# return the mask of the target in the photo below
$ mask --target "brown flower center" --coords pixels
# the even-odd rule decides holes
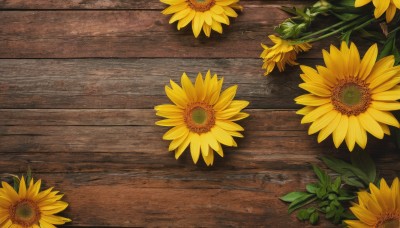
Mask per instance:
[[[215,112],[213,109],[213,107],[205,103],[201,102],[196,102],[188,105],[184,112],[184,120],[187,126],[190,130],[191,131],[197,133],[202,133],[209,132],[211,129],[215,124]]]
[[[39,222],[41,216],[40,211],[36,203],[32,201],[27,199],[23,199],[18,202],[10,207],[9,210],[10,218],[13,223],[25,227],[29,227]]]
[[[389,213],[381,215],[378,222],[375,226],[377,228],[399,228],[400,226],[400,215],[395,213]]]
[[[371,93],[369,87],[368,89],[368,84],[363,81],[356,79],[343,79],[339,80],[338,84],[333,88],[331,97],[332,103],[335,109],[343,114],[350,116],[353,115],[358,115],[365,112],[368,108],[371,102]]]
[[[191,8],[196,11],[202,12],[210,10],[215,4],[215,0],[187,0],[188,3]]]

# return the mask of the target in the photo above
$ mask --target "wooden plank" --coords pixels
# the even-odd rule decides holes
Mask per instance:
[[[0,9],[11,9],[15,10],[22,9],[24,10],[29,9],[44,9],[48,10],[71,9],[149,9],[158,10],[163,9],[166,5],[156,0],[155,1],[143,0],[88,0],[65,0],[61,1],[55,0],[0,0]],[[267,2],[260,0],[242,0],[241,3],[245,8],[260,7],[264,7],[267,5],[295,5],[304,4],[308,2],[314,2],[309,0],[299,0],[295,1],[291,0],[279,0],[281,1],[272,0]]]
[[[168,180],[171,188],[159,187],[146,188],[146,183],[154,183],[155,179],[148,179],[138,180],[137,173],[88,175],[44,175],[49,178],[49,183],[56,183],[61,186],[66,194],[65,199],[70,202],[70,208],[64,213],[73,215],[74,222],[70,225],[81,226],[102,226],[125,227],[152,226],[162,227],[171,226],[177,227],[200,226],[212,227],[239,226],[265,226],[284,225],[288,227],[296,227],[295,218],[288,219],[286,205],[277,199],[276,195],[289,189],[281,182],[277,184],[274,180],[268,181],[262,179],[263,174],[246,177],[242,176],[226,177],[231,178],[250,179],[256,187],[237,187],[215,181],[215,188],[205,187],[214,173],[209,172],[202,180],[194,182],[192,187],[188,188],[179,185],[187,180]],[[298,186],[299,182],[308,176],[303,176],[298,179],[293,175],[292,186]]]
[[[263,61],[255,59],[123,59],[43,60],[0,60],[0,108],[49,108],[53,109],[66,108],[110,108],[114,109],[129,108],[152,108],[156,105],[169,102],[164,91],[164,87],[170,80],[179,81],[183,72],[187,72],[193,81],[199,71],[205,73],[208,69],[224,78],[225,87],[235,84],[239,85],[236,99],[245,99],[251,101],[250,108],[299,108],[294,103],[293,99],[303,93],[298,86],[300,80],[298,67],[288,68],[284,74],[274,73],[269,77],[264,77],[261,67]],[[315,65],[322,61],[306,61],[310,65]]]
[[[224,27],[224,35],[213,34],[210,39],[203,37],[195,39],[189,27],[177,32],[176,24],[168,25],[169,17],[163,16],[159,11],[139,10],[129,11],[125,10],[105,11],[1,11],[0,19],[0,58],[80,58],[99,57],[114,58],[137,57],[145,57],[149,58],[162,57],[235,58],[258,58],[262,50],[260,42],[271,43],[266,35],[274,33],[273,28],[288,17],[277,5],[267,5],[263,7],[257,7],[248,9],[228,27]],[[317,42],[312,51],[304,55],[304,58],[321,57],[321,48],[327,48],[331,41]]]
[[[294,217],[287,215],[287,206],[279,201],[278,197],[290,191],[302,190],[305,184],[315,180],[308,163],[315,160],[304,157],[287,157],[288,164],[280,168],[274,164],[274,159],[270,160],[272,166],[260,167],[256,169],[252,167],[244,168],[233,165],[220,165],[209,168],[196,167],[190,164],[181,164],[178,168],[169,165],[149,167],[145,168],[141,167],[139,162],[130,160],[135,156],[130,155],[120,156],[93,154],[82,154],[73,157],[65,153],[55,153],[46,158],[46,162],[40,163],[36,161],[29,164],[36,170],[41,170],[36,176],[43,179],[47,187],[54,186],[66,194],[65,198],[70,204],[69,209],[62,214],[73,219],[72,226],[102,226],[125,227],[150,226],[220,226],[224,225],[239,226],[266,226],[280,224],[297,228],[299,224]],[[395,161],[387,159],[378,160],[381,174],[391,179],[400,171]],[[42,159],[46,157],[33,153],[29,157]],[[12,168],[18,165],[22,173],[25,167],[18,161]],[[118,166],[117,171],[109,170],[109,165]],[[96,167],[95,172],[87,173],[89,167]],[[80,166],[87,170],[83,173],[76,171]],[[322,222],[322,227],[331,227],[330,224]],[[0,155],[8,157],[9,155],[2,153]],[[297,165],[288,165],[294,161]],[[395,157],[399,161],[398,152]]]
[[[75,109],[75,115],[62,110],[54,111],[30,110],[22,114],[20,110],[2,110],[4,125],[0,126],[0,152],[17,153],[42,152],[60,152],[65,151],[71,153],[98,152],[135,153],[138,158],[145,161],[151,159],[156,155],[163,156],[167,159],[171,156],[166,153],[168,142],[161,140],[163,133],[168,129],[154,125],[155,121],[161,119],[155,116],[153,110],[132,110],[128,112],[124,110],[109,110],[104,112],[100,110],[83,111]],[[330,139],[318,145],[315,136],[307,136],[307,125],[300,125],[300,117],[292,111],[249,110],[252,115],[241,123],[246,130],[244,139],[238,139],[239,148],[227,148],[227,153],[231,154],[244,160],[249,159],[256,161],[272,154],[279,154],[283,156],[294,153],[305,155],[316,155],[326,151],[335,151]],[[368,148],[372,150],[383,147],[389,150],[393,150],[392,146],[387,140],[378,141],[370,137]],[[101,120],[99,126],[92,126],[91,123],[98,121]],[[128,115],[136,116],[129,120],[125,120]],[[21,116],[22,121],[15,118]],[[158,142],[150,144],[142,142]],[[146,116],[142,121],[140,116]],[[68,126],[64,124],[74,124]],[[291,150],[296,147],[296,151]],[[89,118],[93,119],[86,122]]]

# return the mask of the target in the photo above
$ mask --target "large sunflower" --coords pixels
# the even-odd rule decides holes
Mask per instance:
[[[221,33],[223,32],[222,24],[230,25],[229,17],[237,17],[238,15],[234,9],[241,10],[244,8],[237,3],[241,0],[159,0],[167,5],[171,5],[161,12],[165,15],[173,14],[169,22],[170,24],[178,21],[177,28],[179,30],[192,22],[192,29],[195,37],[197,38],[203,29],[206,36],[210,38],[211,30]]]
[[[59,200],[64,196],[62,195],[57,195],[59,191],[54,191],[50,188],[44,191],[40,191],[41,185],[41,179],[35,183],[31,180],[28,187],[26,185],[25,178],[22,176],[17,193],[10,185],[5,182],[2,182],[2,188],[0,188],[0,226],[4,228],[51,228],[56,227],[53,225],[61,225],[72,220],[70,219],[54,215],[64,210],[69,205],[65,202]]]
[[[371,2],[372,1],[374,6],[375,6],[374,14],[375,18],[379,18],[380,17],[386,12],[386,20],[387,22],[391,22],[394,17],[396,13],[396,8],[400,10],[400,0],[356,0],[355,3],[355,7],[361,7]]]
[[[177,160],[189,145],[193,161],[197,163],[201,152],[204,161],[208,166],[213,164],[214,156],[214,151],[223,158],[223,152],[222,145],[237,147],[237,145],[233,137],[244,137],[240,132],[244,130],[242,127],[234,122],[250,116],[246,113],[240,111],[249,105],[249,101],[233,100],[238,86],[232,86],[221,93],[223,82],[223,78],[219,79],[215,73],[212,78],[209,70],[204,80],[201,73],[198,74],[194,85],[185,73],[181,77],[182,88],[171,80],[171,87],[167,86],[165,88],[166,93],[169,98],[174,104],[167,104],[156,106],[157,115],[163,117],[168,118],[155,123],[160,126],[174,127],[164,134],[163,140],[172,140],[169,146],[169,151],[175,151],[175,156]]]
[[[319,131],[318,142],[322,141],[332,134],[334,143],[337,149],[344,139],[349,150],[353,150],[356,143],[364,149],[367,143],[367,132],[380,139],[390,132],[388,125],[399,127],[399,123],[390,111],[400,109],[400,103],[396,101],[400,98],[400,66],[394,66],[394,56],[388,56],[377,61],[378,48],[376,44],[369,48],[361,61],[357,47],[352,43],[349,48],[344,41],[339,51],[333,44],[329,53],[323,49],[323,56],[326,66],[317,66],[316,70],[307,66],[301,66],[303,73],[301,77],[305,82],[298,86],[311,93],[295,98],[296,103],[307,106],[296,113],[304,115],[300,123],[312,123],[309,129],[309,134],[313,134]]]
[[[359,220],[347,220],[343,221],[350,227],[355,228],[400,228],[400,191],[399,180],[397,177],[393,182],[390,188],[389,187],[384,179],[381,179],[380,184],[380,188],[371,183],[370,186],[370,193],[363,191],[358,193],[358,204],[354,204],[350,209]]]
[[[261,44],[264,49],[260,56],[263,60],[263,64],[262,69],[266,69],[264,75],[266,76],[270,74],[277,65],[280,72],[284,71],[286,64],[292,65],[297,65],[296,58],[297,60],[297,54],[301,52],[305,52],[311,49],[311,45],[309,43],[293,44],[289,41],[273,35],[268,36],[275,45],[271,47],[265,46],[267,45]]]

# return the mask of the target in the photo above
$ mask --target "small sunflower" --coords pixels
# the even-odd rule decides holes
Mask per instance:
[[[388,23],[391,22],[394,17],[396,13],[396,8],[400,10],[400,0],[356,0],[355,3],[355,7],[361,7],[365,5],[366,5],[372,1],[374,6],[375,6],[374,15],[376,19],[380,18],[386,11],[386,20]]]
[[[3,228],[49,228],[56,227],[53,225],[61,225],[71,221],[70,219],[54,215],[64,210],[69,205],[65,202],[59,200],[64,196],[62,195],[57,195],[59,191],[52,191],[53,187],[44,191],[40,191],[41,185],[41,179],[35,183],[32,178],[27,188],[25,179],[23,176],[20,181],[18,193],[6,182],[2,182],[2,188],[0,188],[0,226]]]
[[[305,52],[311,49],[311,45],[309,43],[293,44],[292,45],[290,41],[282,39],[274,35],[268,36],[275,45],[270,48],[262,43],[261,45],[264,49],[260,56],[263,60],[263,64],[262,69],[265,69],[265,76],[269,75],[277,65],[280,72],[284,71],[286,64],[292,65],[299,65],[296,61],[297,57],[297,54],[301,52]]]
[[[300,84],[299,87],[311,93],[295,98],[296,103],[307,106],[296,113],[304,115],[301,121],[302,124],[311,123],[308,133],[313,134],[319,131],[318,142],[324,141],[331,133],[337,149],[344,139],[349,150],[353,150],[356,142],[362,148],[366,148],[367,140],[367,132],[380,139],[390,134],[389,126],[400,127],[399,123],[390,111],[400,110],[400,103],[396,101],[400,98],[400,66],[394,66],[394,56],[388,56],[377,61],[378,48],[376,44],[370,47],[362,60],[354,43],[348,47],[344,41],[339,50],[331,44],[330,53],[323,49],[323,56],[326,66],[317,66],[316,70],[307,66],[301,66],[303,73],[301,77],[305,83]]]
[[[222,34],[223,31],[222,24],[230,25],[229,17],[234,17],[235,19],[238,15],[234,10],[243,10],[243,7],[238,4],[240,0],[159,0],[163,3],[171,5],[161,12],[165,15],[173,14],[169,22],[171,24],[177,21],[177,29],[179,30],[192,22],[192,29],[195,37],[198,37],[202,30],[207,37],[210,37],[211,31],[212,30]]]
[[[169,146],[169,151],[175,151],[175,157],[177,160],[189,145],[193,162],[196,164],[201,153],[205,163],[209,166],[213,164],[214,158],[214,151],[223,158],[223,150],[221,144],[236,147],[237,145],[233,137],[244,137],[240,132],[244,130],[242,127],[234,122],[250,116],[246,113],[240,111],[248,106],[249,102],[241,100],[233,100],[238,86],[232,86],[222,92],[223,78],[219,79],[215,73],[212,78],[209,70],[204,79],[201,73],[198,74],[194,85],[185,73],[182,75],[181,80],[182,87],[170,80],[171,87],[166,86],[165,90],[168,97],[174,104],[167,104],[156,106],[157,115],[166,118],[155,123],[160,126],[173,127],[163,135],[163,140],[172,140]]]
[[[354,228],[400,228],[400,190],[399,179],[397,178],[394,180],[390,188],[389,187],[383,177],[380,182],[380,188],[371,183],[370,186],[370,193],[363,191],[358,193],[358,199],[359,203],[353,205],[350,209],[359,220],[346,220],[344,221],[349,227]]]

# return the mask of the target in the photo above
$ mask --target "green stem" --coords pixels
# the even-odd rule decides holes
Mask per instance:
[[[336,27],[343,25],[347,23],[347,21],[342,21],[340,22],[335,24],[331,26],[326,28],[313,33],[307,35],[303,37],[300,38],[303,39],[308,39],[306,38],[312,37],[316,35],[318,35],[325,32],[330,30]]]
[[[394,33],[400,30],[400,26],[396,28],[389,32],[389,34]]]
[[[302,42],[313,42],[318,41],[336,34],[352,27],[362,22],[363,23],[351,29],[354,31],[362,28],[368,25],[372,22],[376,20],[375,18],[370,19],[366,21],[364,20],[366,19],[365,17],[354,21],[348,25],[343,27],[339,29],[326,34],[322,36],[304,41]]]

